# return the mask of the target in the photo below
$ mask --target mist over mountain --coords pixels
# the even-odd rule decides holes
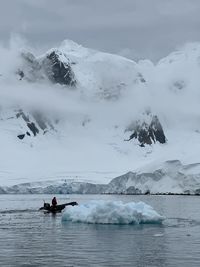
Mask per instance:
[[[143,60],[138,62],[116,55],[104,53],[86,48],[69,40],[65,40],[59,47],[53,48],[41,55],[25,47],[19,42],[11,43],[10,48],[0,47],[1,62],[0,67],[0,125],[1,129],[0,144],[2,151],[0,161],[0,176],[2,185],[11,185],[27,181],[50,180],[70,178],[87,181],[106,183],[115,177],[130,171],[136,171],[144,169],[146,165],[163,163],[170,160],[179,160],[184,164],[198,163],[200,147],[200,111],[199,107],[200,95],[200,44],[196,43],[187,45],[181,50],[173,53],[155,64],[148,60]]]

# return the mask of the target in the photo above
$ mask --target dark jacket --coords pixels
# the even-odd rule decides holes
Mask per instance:
[[[55,196],[52,200],[52,206],[56,206],[57,205],[57,201]]]

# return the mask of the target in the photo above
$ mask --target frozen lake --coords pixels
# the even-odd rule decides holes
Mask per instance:
[[[143,196],[101,195],[58,195],[57,198],[60,204],[71,201],[76,201],[80,203],[85,203],[91,200],[120,200],[124,202],[137,202],[142,201],[152,206],[157,212],[166,217],[163,224],[123,225],[108,225],[65,222],[61,220],[62,214],[52,215],[39,212],[38,208],[43,205],[43,200],[50,201],[53,195],[0,195],[0,266],[60,266],[130,266],[160,266],[200,266],[200,197],[174,196]]]

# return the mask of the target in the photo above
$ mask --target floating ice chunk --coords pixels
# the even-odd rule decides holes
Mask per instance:
[[[159,233],[155,234],[154,233],[154,237],[161,237],[165,234]]]
[[[62,218],[63,221],[68,221],[85,223],[104,224],[135,224],[156,223],[161,223],[164,218],[160,215],[150,206],[142,202],[135,203],[133,202],[128,203],[124,203],[120,201],[91,201],[91,202],[77,206],[71,207],[67,207],[64,212]]]

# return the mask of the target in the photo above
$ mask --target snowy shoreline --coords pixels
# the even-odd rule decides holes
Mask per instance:
[[[133,194],[121,193],[122,194],[114,193],[70,193],[61,193],[57,192],[49,193],[37,192],[39,193],[31,192],[15,192],[17,193],[11,192],[13,193],[5,192],[0,192],[0,195],[49,195],[53,194],[60,195],[88,195],[122,195],[143,196],[147,195],[152,196],[187,196],[191,197],[200,196],[200,193],[193,194],[187,193],[172,193],[168,192],[164,193],[148,193],[150,194],[144,193]]]
[[[200,195],[200,165],[199,163],[184,165],[179,160],[170,160],[172,161],[167,161],[162,164],[155,167],[151,165],[143,169],[143,171],[129,172],[113,179],[107,184],[102,184],[84,181],[84,180],[77,181],[76,179],[64,179],[51,181],[31,182],[23,183],[11,186],[0,186],[0,194],[107,194],[130,195]]]

